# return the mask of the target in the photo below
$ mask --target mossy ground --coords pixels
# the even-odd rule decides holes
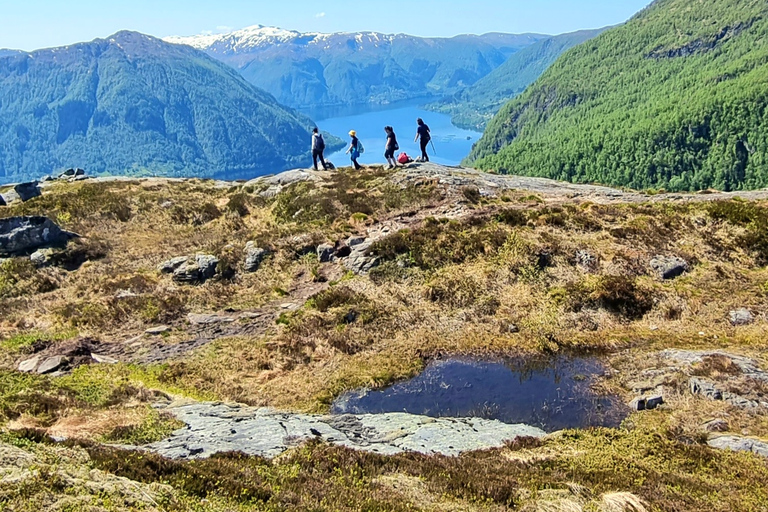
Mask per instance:
[[[768,205],[765,201],[601,203],[511,191],[490,199],[465,187],[456,191],[428,181],[402,188],[392,184],[388,173],[376,168],[361,174],[340,171],[324,182],[292,185],[273,198],[263,198],[256,187],[219,187],[204,181],[89,182],[52,187],[41,198],[0,210],[0,215],[45,214],[84,237],[53,256],[53,265],[39,270],[18,257],[0,265],[0,417],[8,429],[31,429],[90,441],[57,447],[7,433],[2,446],[18,445],[51,475],[74,468],[130,478],[142,490],[129,500],[122,491],[94,491],[86,482],[43,478],[43,469],[22,484],[0,483],[0,504],[11,510],[39,510],[72,495],[98,510],[127,510],[140,505],[149,510],[536,510],[610,510],[615,501],[627,511],[635,499],[649,510],[768,510],[768,461],[753,455],[715,452],[702,443],[701,423],[728,414],[731,431],[768,438],[767,417],[688,396],[682,383],[669,398],[669,409],[630,416],[622,429],[568,432],[525,447],[517,446],[453,459],[410,455],[387,458],[311,444],[273,462],[230,456],[192,463],[160,461],[150,455],[129,454],[99,445],[104,442],[148,442],[166,434],[175,424],[148,407],[154,400],[179,397],[228,400],[310,412],[325,412],[335,395],[359,386],[381,386],[415,374],[435,354],[484,353],[516,355],[589,351],[603,354],[616,371],[600,384],[631,398],[626,382],[662,348],[720,348],[756,357],[766,350]],[[173,328],[161,342],[172,345],[192,336],[185,314],[253,310],[276,301],[292,301],[291,292],[324,279],[323,290],[259,335],[222,338],[180,358],[150,365],[82,366],[64,378],[25,376],[14,371],[16,364],[37,350],[81,336],[111,343],[149,344],[144,329],[163,323]],[[369,276],[355,276],[301,254],[304,246],[362,235],[382,222],[402,226],[369,248],[382,262]],[[172,257],[200,252],[220,256],[222,277],[200,286],[179,286],[157,271],[157,264]],[[691,271],[674,281],[662,281],[649,268],[650,259],[657,254],[679,256],[691,263]],[[272,251],[259,272],[241,273],[245,241],[251,240]],[[734,327],[728,321],[729,310],[747,306],[759,319],[752,326]],[[440,213],[458,201],[464,214],[448,220]],[[586,250],[593,258],[586,264],[575,255]],[[135,296],[117,298],[122,290]]]

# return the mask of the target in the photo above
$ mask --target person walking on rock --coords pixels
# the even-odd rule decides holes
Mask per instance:
[[[431,133],[428,125],[425,124],[423,120],[420,117],[417,121],[418,127],[416,136],[413,142],[420,141],[421,157],[421,162],[429,162],[429,157],[427,151],[427,147],[431,139]]]
[[[312,139],[312,147],[311,145],[314,170],[317,171],[318,169],[318,159],[322,165],[323,170],[327,170],[327,166],[324,159],[325,142],[323,136],[319,132],[318,128],[316,126],[313,130]]]
[[[353,163],[355,170],[361,170],[362,166],[358,163],[358,159],[362,153],[362,145],[358,138],[355,130],[351,130],[349,134],[351,138],[351,142],[349,147],[345,153],[350,154],[352,163]]]
[[[392,169],[398,167],[398,163],[395,157],[395,152],[399,150],[399,145],[396,136],[392,127],[387,125],[384,129],[387,137],[384,156],[388,164],[387,170]]]

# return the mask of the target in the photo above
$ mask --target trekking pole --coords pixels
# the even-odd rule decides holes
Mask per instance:
[[[430,142],[433,148],[433,154],[434,152],[435,156],[437,156],[435,147],[433,142],[431,138],[430,141]]]

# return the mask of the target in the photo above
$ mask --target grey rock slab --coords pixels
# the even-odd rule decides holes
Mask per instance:
[[[167,439],[150,445],[146,449],[171,458],[197,458],[208,457],[218,452],[235,451],[267,457],[275,457],[290,448],[311,439],[318,439],[331,444],[384,454],[395,454],[409,451],[430,454],[458,455],[464,452],[500,447],[506,442],[521,436],[543,437],[545,433],[540,429],[526,425],[509,425],[496,421],[481,419],[438,419],[402,413],[366,415],[319,416],[283,413],[274,410],[216,403],[195,403],[165,409],[187,425]]]
[[[719,436],[711,438],[708,442],[708,445],[714,448],[726,450],[751,452],[764,457],[768,457],[768,442],[763,441],[756,439],[738,436]]]
[[[149,335],[161,335],[167,333],[171,331],[171,327],[164,325],[161,326],[153,327],[145,330],[145,333]]]
[[[0,219],[0,254],[10,255],[30,252],[41,247],[50,246],[65,245],[70,239],[79,236],[63,230],[51,220],[45,217],[37,216],[23,216]]]
[[[40,361],[40,357],[38,356],[29,359],[21,362],[18,366],[18,371],[25,373],[30,373],[34,371],[37,367]]]
[[[67,358],[63,356],[54,356],[46,359],[38,366],[37,371],[38,374],[45,374],[54,372],[59,369],[68,362]]]
[[[191,313],[186,316],[188,320],[191,324],[198,325],[208,325],[226,323],[231,323],[235,321],[233,317],[217,315],[213,314],[193,314]]]
[[[103,364],[116,364],[120,361],[116,359],[109,356],[104,355],[95,353],[91,353],[91,358],[98,363]]]

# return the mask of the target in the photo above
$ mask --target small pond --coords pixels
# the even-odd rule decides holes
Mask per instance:
[[[628,409],[618,397],[596,393],[594,387],[597,378],[605,373],[605,366],[596,358],[563,357],[537,361],[507,360],[482,360],[467,358],[455,358],[432,362],[420,375],[382,390],[357,390],[342,395],[332,405],[332,414],[368,414],[392,412],[403,412],[434,417],[475,417],[499,420],[506,423],[524,423],[551,432],[567,428],[606,427],[618,427],[628,413]]]

